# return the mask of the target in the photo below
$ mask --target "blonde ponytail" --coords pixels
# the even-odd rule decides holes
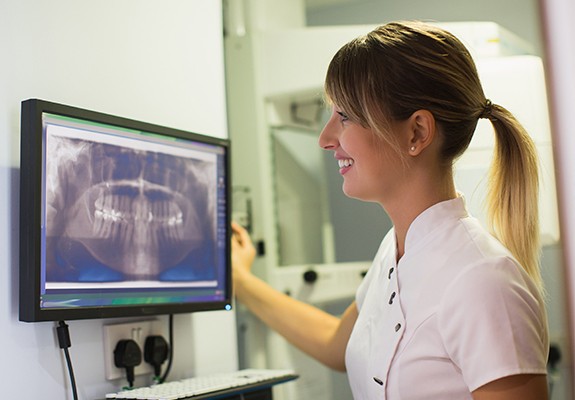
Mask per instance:
[[[496,141],[493,160],[489,172],[488,192],[486,200],[488,214],[492,232],[511,252],[542,291],[543,284],[539,266],[540,247],[539,234],[538,196],[539,186],[538,159],[535,144],[522,126],[510,112],[503,107],[487,102],[488,114],[483,116],[490,119],[495,131]]]

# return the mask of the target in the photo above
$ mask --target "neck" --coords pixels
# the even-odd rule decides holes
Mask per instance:
[[[424,211],[437,203],[456,198],[457,196],[454,183],[451,174],[445,175],[441,176],[436,176],[435,178],[428,176],[421,179],[412,179],[395,199],[380,203],[386,211],[393,223],[397,242],[397,254],[398,260],[402,257],[405,251],[405,241],[409,228],[414,220]]]

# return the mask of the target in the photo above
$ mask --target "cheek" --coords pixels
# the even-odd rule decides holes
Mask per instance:
[[[383,184],[387,182],[390,184],[398,179],[402,179],[404,164],[400,156],[392,149],[375,144],[369,150],[368,157],[366,153],[366,159],[362,169],[363,169],[366,176],[373,181],[374,180]]]

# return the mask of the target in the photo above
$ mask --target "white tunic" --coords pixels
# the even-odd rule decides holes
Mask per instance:
[[[532,281],[504,247],[481,227],[477,220],[467,215],[463,197],[434,205],[416,218],[408,229],[404,256],[396,263],[396,240],[393,228],[384,239],[373,263],[357,293],[356,300],[359,314],[346,349],[346,367],[354,396],[356,400],[470,399],[472,391],[496,379],[515,374],[546,374],[548,336],[544,302]]]

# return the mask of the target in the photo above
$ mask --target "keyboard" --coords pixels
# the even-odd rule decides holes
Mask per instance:
[[[110,393],[106,395],[106,399],[127,399],[150,400],[162,400],[193,399],[196,397],[228,390],[231,391],[238,391],[262,388],[295,379],[299,377],[291,370],[263,369],[246,369],[227,373],[221,373],[184,379],[150,386],[121,391],[116,393]]]

